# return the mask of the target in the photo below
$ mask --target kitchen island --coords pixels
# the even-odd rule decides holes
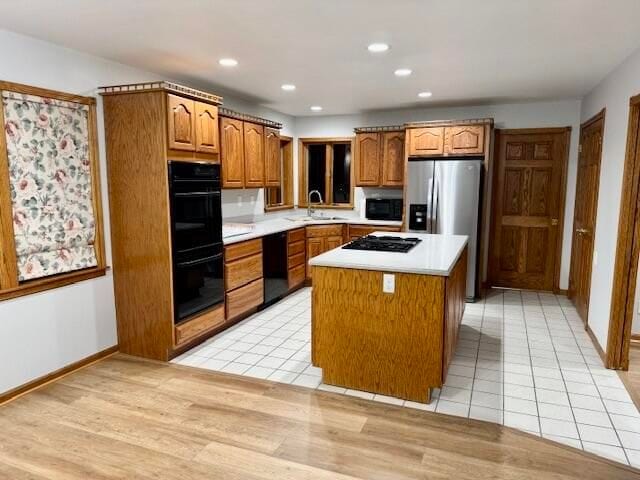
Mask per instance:
[[[357,250],[337,248],[309,260],[313,273],[312,312],[312,364],[323,369],[323,383],[421,402],[429,402],[431,389],[441,387],[447,375],[447,369],[455,351],[460,323],[464,312],[467,259],[467,236],[399,233],[394,236],[420,238],[420,242],[407,253]],[[373,235],[389,235],[383,231]]]

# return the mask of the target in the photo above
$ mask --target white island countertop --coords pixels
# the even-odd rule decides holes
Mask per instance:
[[[379,271],[428,275],[449,276],[452,270],[468,242],[468,237],[463,235],[444,235],[432,234],[375,232],[375,236],[383,236],[387,235],[418,238],[423,240],[407,253],[357,250],[337,248],[312,258],[308,263],[313,266],[318,266]]]

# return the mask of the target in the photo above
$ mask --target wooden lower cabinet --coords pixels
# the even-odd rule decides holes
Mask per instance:
[[[377,231],[392,232],[401,232],[401,226],[382,226],[360,225],[348,225],[348,241],[352,241],[356,239],[373,233]]]
[[[305,243],[306,231],[304,227],[287,232],[287,251],[288,283],[289,289],[293,289],[299,286],[305,281],[306,275],[306,260]]]
[[[260,278],[249,283],[226,294],[226,313],[227,319],[232,319],[252,310],[260,305],[264,302],[264,279]]]
[[[262,256],[262,252],[230,262],[226,263],[224,276],[225,278],[225,290],[227,291],[232,290],[246,284],[263,276],[262,264],[263,260]]]
[[[175,327],[175,344],[178,347],[194,339],[205,332],[213,329],[223,324],[225,320],[225,311],[224,306],[219,306],[195,318],[186,321],[180,324]]]
[[[338,247],[344,243],[345,231],[346,225],[323,225],[319,226],[310,226],[306,228],[307,250],[307,261],[320,254]],[[307,263],[306,272],[307,279],[311,279],[311,268]]]

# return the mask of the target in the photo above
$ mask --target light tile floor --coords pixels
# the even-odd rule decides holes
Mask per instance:
[[[446,382],[441,391],[436,390],[429,405],[322,384],[321,369],[311,366],[310,327],[310,288],[301,290],[269,308],[254,315],[174,360],[177,363],[329,391],[396,405],[499,423],[619,461],[640,468],[640,415],[616,372],[605,368],[575,309],[566,297],[546,293],[494,290],[486,299],[466,306],[458,344]]]

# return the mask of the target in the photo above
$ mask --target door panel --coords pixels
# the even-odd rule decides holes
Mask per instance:
[[[265,186],[279,187],[281,180],[280,142],[280,136],[278,130],[267,128],[265,131]]]
[[[195,101],[169,94],[168,97],[168,139],[169,149],[194,152],[196,147],[195,138]]]
[[[219,152],[218,115],[218,108],[214,106],[200,102],[195,102],[196,120],[196,126],[195,130],[196,136],[196,152],[216,154]]]
[[[246,122],[244,122],[244,141],[245,163],[245,187],[253,187],[255,188],[264,186],[265,165],[264,144],[264,126]]]
[[[360,133],[356,135],[355,157],[356,161],[356,169],[355,173],[356,179],[356,186],[376,186],[380,185],[381,162],[380,145],[380,137],[378,133]]]
[[[427,156],[434,155],[441,156],[444,152],[444,143],[445,138],[444,131],[444,127],[426,127],[422,128],[409,129],[408,132],[409,137],[409,156]]]
[[[598,196],[602,140],[604,121],[604,116],[599,114],[596,118],[589,121],[581,127],[580,138],[581,150],[579,154],[576,190],[570,276],[568,294],[574,303],[579,314],[586,324],[588,320],[588,315],[592,265]]]
[[[445,153],[451,155],[481,155],[484,151],[484,135],[485,129],[484,125],[469,125],[465,126],[446,127],[445,132],[446,143],[445,146]]]
[[[557,267],[560,261],[557,248],[561,233],[560,219],[564,208],[564,180],[566,168],[569,131],[564,129],[527,129],[521,133],[515,129],[504,132],[497,131],[493,196],[493,217],[489,266],[490,282],[493,286],[545,290],[555,289]]]
[[[242,188],[244,185],[244,151],[243,128],[243,121],[224,117],[220,120],[221,142],[221,158],[222,186],[225,188]]]
[[[382,157],[382,186],[402,186],[404,182],[404,165],[405,161],[404,152],[405,137],[403,132],[384,132],[382,135],[383,152]]]
[[[321,254],[325,249],[325,238],[319,237],[311,238],[307,237],[307,253],[306,257],[307,261],[307,265],[306,270],[307,274],[307,278],[311,278],[311,267],[308,263],[309,260],[314,257]]]

